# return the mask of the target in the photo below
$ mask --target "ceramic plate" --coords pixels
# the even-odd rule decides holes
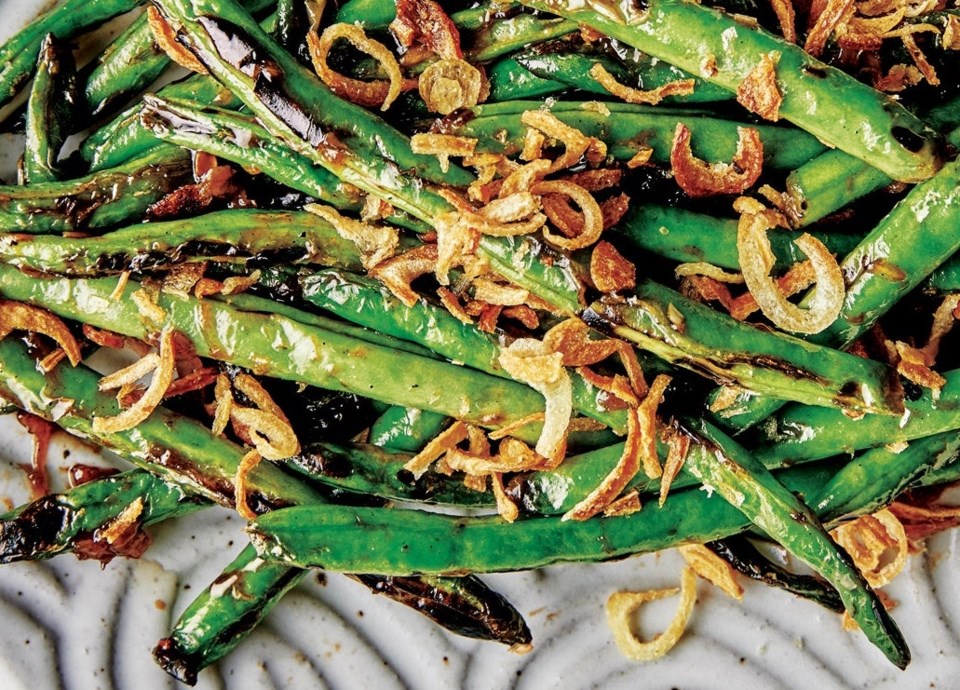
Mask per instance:
[[[956,688],[960,674],[960,550],[956,531],[932,538],[927,552],[911,559],[907,570],[887,589],[897,604],[895,615],[913,649],[913,662],[906,672],[897,671],[857,633],[843,632],[839,616],[777,590],[746,582],[744,601],[737,603],[702,581],[698,585],[698,602],[684,638],[664,660],[642,664],[625,660],[612,642],[605,620],[604,601],[614,590],[657,588],[678,585],[682,562],[674,551],[602,565],[553,567],[537,572],[486,577],[525,614],[534,636],[535,650],[519,657],[492,643],[480,643],[450,635],[415,613],[331,573],[323,583],[312,577],[288,595],[237,651],[200,676],[201,688],[508,688],[797,688]],[[45,562],[6,565],[0,568],[0,690],[51,688],[163,688],[176,686],[152,661],[150,650],[199,590],[212,581],[245,543],[240,520],[223,509],[209,509],[154,530],[154,545],[140,561],[116,560],[106,567],[67,555]],[[6,509],[27,499],[29,485],[17,464],[28,460],[32,443],[13,417],[0,417],[0,504]],[[102,464],[111,462],[77,442],[59,435],[48,457],[52,480],[62,487],[67,467],[77,462]],[[0,0],[0,41],[4,40],[46,4],[42,0]],[[644,612],[638,623],[646,632],[662,629],[673,613],[670,599]],[[0,175],[9,182],[21,142],[12,136],[0,137]]]

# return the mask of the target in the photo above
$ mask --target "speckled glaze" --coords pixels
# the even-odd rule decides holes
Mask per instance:
[[[755,583],[746,583],[744,602],[735,602],[702,581],[698,585],[698,603],[685,636],[669,656],[655,663],[637,664],[622,657],[610,639],[602,605],[613,590],[658,588],[678,584],[683,561],[672,552],[601,565],[552,567],[541,571],[484,578],[513,601],[528,619],[536,647],[528,656],[514,656],[498,645],[467,640],[447,634],[422,617],[340,576],[310,577],[283,600],[254,634],[218,665],[201,674],[198,688],[471,688],[792,688],[956,688],[960,671],[960,534],[953,532],[937,536],[887,591],[899,603],[894,614],[913,650],[913,662],[906,672],[897,671],[858,633],[842,632],[839,617],[812,604]],[[0,566],[0,690],[127,688],[148,689],[177,686],[153,662],[149,651],[168,631],[174,619],[244,546],[241,520],[223,509],[209,509],[153,530],[154,544],[141,561],[118,560],[105,567],[67,555],[45,562]],[[0,503],[5,509],[28,499],[28,480],[15,464],[27,460],[32,444],[14,417],[0,417]],[[61,434],[56,437],[48,458],[54,488],[65,485],[65,469],[74,463],[109,464],[109,460]],[[44,3],[38,0],[0,0],[0,41],[5,40]],[[648,633],[662,628],[672,614],[672,602],[664,601],[641,616],[640,624]],[[10,180],[20,143],[4,135],[0,139],[0,177]]]

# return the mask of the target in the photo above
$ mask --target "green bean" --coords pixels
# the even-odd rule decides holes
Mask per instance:
[[[10,102],[33,74],[44,37],[52,33],[62,40],[67,40],[114,17],[129,11],[141,4],[141,0],[67,0],[62,4],[49,10],[10,39],[0,47],[0,108]]]
[[[567,89],[567,85],[559,81],[538,77],[519,63],[516,56],[504,58],[494,63],[487,71],[487,75],[490,85],[490,94],[486,102],[497,102],[524,99],[529,99],[558,93]]]
[[[245,367],[266,375],[339,391],[351,392],[385,402],[435,411],[486,427],[499,427],[543,410],[543,398],[530,387],[471,370],[377,345],[301,323],[284,316],[244,312],[223,302],[158,294],[157,303],[166,313],[166,320],[192,343],[197,354]],[[118,297],[110,298],[117,286],[117,279],[31,279],[12,267],[0,266],[0,293],[9,298],[32,302],[66,318],[81,319],[86,323],[132,337],[145,338],[155,331],[141,314],[130,295],[141,287],[132,280]],[[540,425],[528,425],[517,431],[517,437],[536,440]],[[382,376],[383,371],[394,372],[390,377]]]
[[[608,328],[612,333],[667,361],[725,383],[730,382],[749,390],[784,399],[798,400],[806,404],[871,412],[885,417],[902,411],[895,374],[885,365],[742,323],[651,281],[643,281],[637,288],[634,296],[625,302],[610,301],[594,303],[584,317],[589,323]]]
[[[400,338],[417,342],[452,361],[501,377],[509,378],[498,361],[503,350],[497,337],[483,332],[473,324],[464,324],[445,309],[422,300],[412,307],[407,307],[380,283],[371,279],[333,270],[318,272],[301,279],[304,299],[345,319]],[[622,410],[607,410],[602,403],[608,395],[587,382],[578,374],[572,373],[573,404],[576,411],[603,423],[621,434],[626,432],[626,413]]]
[[[141,105],[138,103],[120,113],[109,123],[94,132],[84,140],[80,147],[81,158],[88,163],[90,172],[95,172],[120,165],[158,145],[158,140],[149,129],[143,126],[140,121]],[[194,99],[200,103],[227,108],[238,108],[242,103],[217,82],[206,76],[194,75],[186,79],[168,85],[157,91],[160,97],[175,99]]]
[[[852,511],[852,506],[862,507],[865,512],[874,512],[889,504],[904,491],[919,482],[925,475],[955,462],[960,452],[960,435],[955,430],[913,440],[903,449],[896,452],[883,447],[874,448],[866,451],[844,466],[820,491],[809,497],[808,503],[821,517],[825,524],[837,521]]]
[[[471,638],[497,641],[503,644],[523,646],[531,641],[531,634],[521,614],[502,596],[485,585],[483,581],[474,577],[447,578],[426,575],[415,578],[400,578],[359,575],[354,578],[375,592],[383,594],[420,612],[454,633]]]
[[[696,489],[674,492],[661,509],[645,509],[624,517],[588,520],[574,526],[557,518],[534,518],[510,525],[496,517],[462,518],[410,510],[347,507],[297,508],[275,511],[252,522],[249,528],[252,543],[264,557],[301,565],[322,565],[329,569],[350,572],[359,567],[378,572],[493,572],[534,568],[557,562],[606,560],[631,554],[660,550],[685,543],[710,541],[744,531],[751,523],[741,512],[720,498]],[[815,490],[834,470],[828,467],[811,466],[789,470],[780,474],[790,490],[808,493]]]
[[[840,264],[846,287],[846,295],[839,317],[823,331],[808,337],[809,342],[845,348],[867,331],[881,316],[960,248],[960,164],[954,162],[948,164],[933,178],[913,188],[910,192]],[[781,406],[782,402],[747,396],[716,415],[723,425],[736,428],[747,428],[770,416]]]
[[[932,272],[924,284],[924,288],[942,292],[955,292],[960,291],[960,256],[954,255]]]
[[[826,152],[799,167],[788,176],[786,186],[788,210],[793,225],[798,228],[812,224],[858,199],[862,198],[893,183],[892,179],[880,171],[838,150]],[[947,137],[952,143],[960,141],[960,127]]]
[[[680,262],[705,262],[738,272],[741,264],[736,247],[737,221],[699,213],[677,206],[664,206],[651,203],[635,204],[624,218],[609,231],[613,236],[621,238],[632,246]],[[775,229],[766,233],[777,261],[775,267],[781,270],[806,259],[794,242],[796,234],[786,230]],[[853,234],[812,230],[810,234],[824,243],[832,253],[846,255],[856,247],[863,237]]]
[[[646,55],[638,52],[630,56],[621,63],[600,54],[594,55],[571,52],[563,53],[526,54],[517,56],[518,63],[535,75],[544,79],[555,80],[570,87],[601,95],[611,94],[591,76],[590,72],[594,65],[600,64],[622,84],[642,90],[650,90],[678,80],[694,79],[693,93],[686,95],[668,96],[663,99],[663,103],[698,103],[732,100],[730,91],[706,82],[665,62],[653,59]]]
[[[279,44],[292,55],[309,57],[305,49],[306,43],[306,36],[309,29],[309,20],[305,1],[295,0],[277,0],[277,10],[276,37]]]
[[[149,206],[184,183],[192,181],[190,158],[187,152],[163,146],[118,167],[105,170],[72,181],[40,183],[26,187],[0,186],[0,226],[6,230],[24,233],[49,233],[104,228],[129,222],[135,218],[141,218]]]
[[[335,96],[314,74],[303,67],[265,32],[241,6],[231,0],[159,0],[156,4],[189,49],[199,53],[201,60],[214,77],[229,87],[273,134],[282,133],[285,140],[303,154],[316,157],[315,162],[327,161],[325,166],[364,166],[378,171],[382,183],[397,184],[396,180],[386,180],[387,175],[416,175],[422,179],[455,184],[470,184],[471,176],[460,168],[453,167],[444,173],[435,157],[412,153],[408,138],[365,109]],[[248,60],[251,50],[258,55],[258,75],[266,68],[272,75],[269,80],[257,80]]]
[[[922,122],[890,98],[861,83],[854,78],[809,56],[799,47],[760,30],[744,26],[733,17],[683,0],[650,0],[641,11],[631,6],[607,3],[598,8],[569,0],[523,0],[525,5],[581,22],[600,32],[694,74],[700,74],[707,59],[714,68],[706,79],[734,92],[757,65],[761,56],[777,52],[776,81],[783,98],[778,115],[827,143],[879,169],[898,181],[915,182],[930,178],[940,166],[937,138]]]
[[[23,344],[8,338],[0,341],[0,397],[26,411],[56,423],[71,434],[90,439],[140,467],[187,488],[190,492],[233,508],[234,478],[245,451],[234,443],[212,435],[208,429],[196,421],[159,408],[134,429],[110,433],[95,431],[93,417],[109,417],[119,413],[120,407],[115,397],[98,389],[100,375],[82,366],[72,368],[67,364],[60,364],[52,375],[44,376]],[[251,506],[265,508],[319,500],[315,492],[270,463],[262,463],[249,474],[249,501]]]
[[[432,351],[415,343],[398,339],[387,334],[356,326],[350,323],[327,317],[290,306],[274,300],[247,293],[239,293],[234,295],[214,297],[214,299],[236,308],[243,312],[265,315],[277,315],[310,326],[365,342],[383,346],[395,350],[433,359],[439,359]]]
[[[396,17],[396,4],[390,0],[349,0],[338,9],[334,22],[341,23],[359,24],[367,30],[385,29]],[[498,19],[502,19],[501,15],[517,6],[516,2],[502,2],[501,1],[481,3],[476,6],[458,11],[448,15],[459,29],[477,30]]]
[[[195,601],[185,610],[171,634],[157,645],[153,655],[163,669],[176,678],[191,685],[196,682],[198,672],[233,650],[263,619],[287,591],[299,583],[308,572],[270,563],[260,559],[251,547],[247,547]],[[399,578],[358,575],[353,578],[368,587],[414,609],[455,633],[470,637],[495,640],[509,645],[530,643],[530,633],[521,615],[500,595],[475,578],[448,578],[429,576],[414,578]]]
[[[578,25],[574,22],[561,19],[536,17],[528,14],[521,14],[491,22],[473,34],[469,46],[465,51],[465,56],[472,62],[485,62],[531,45],[567,35],[578,30]]]
[[[273,177],[301,191],[312,194],[321,193],[323,184],[330,184],[325,171],[314,168],[307,159],[291,152],[270,139],[257,139],[255,130],[241,118],[224,113],[204,113],[181,102],[176,107],[176,114],[165,104],[162,109],[148,108],[144,117],[157,127],[162,136],[178,139],[198,148],[226,156],[241,165],[257,167]],[[568,258],[550,249],[534,238],[498,238],[486,236],[481,239],[480,249],[497,272],[571,314],[579,310],[582,287]],[[420,231],[424,226],[405,216],[394,214],[391,221]],[[252,137],[250,146],[234,146],[230,144],[231,137],[246,139],[248,134]],[[431,200],[431,208],[438,214],[447,202]],[[178,129],[167,129],[163,119],[178,123]],[[203,133],[208,128],[212,133]]]
[[[801,406],[788,406],[757,429],[759,446],[755,450],[755,455],[764,462],[808,461],[869,448],[908,441],[931,435],[960,429],[960,369],[945,373],[946,383],[936,399],[929,390],[925,390],[919,399],[905,401],[906,413],[900,418],[871,415],[858,420],[853,420],[833,410]]]
[[[26,141],[21,170],[21,182],[25,184],[52,182],[61,178],[58,160],[61,149],[70,132],[71,125],[76,122],[77,88],[75,64],[69,48],[61,43],[51,34],[45,37],[41,47],[36,76],[27,102]]]
[[[140,93],[160,76],[171,64],[169,57],[156,43],[145,12],[138,17],[85,69],[86,75],[84,95],[88,110],[86,114],[92,119],[100,116]],[[257,13],[272,5],[271,0],[239,0],[251,12]],[[273,19],[268,19],[266,23],[272,27]]]
[[[744,123],[705,116],[701,113],[655,106],[603,103],[559,102],[548,110],[566,124],[606,143],[609,155],[624,162],[636,155],[642,147],[652,148],[652,161],[668,163],[675,130],[678,123],[684,123],[691,131],[693,152],[696,156],[709,161],[729,161],[736,151],[738,139],[737,129]],[[511,102],[476,106],[470,111],[475,117],[454,122],[445,128],[449,133],[478,139],[478,151],[515,155],[521,152],[527,127],[520,121],[523,111],[541,109],[544,103],[535,101]],[[786,170],[795,168],[824,151],[824,146],[813,137],[795,130],[772,125],[754,125],[764,145],[764,166]]]
[[[41,373],[23,343],[8,339],[0,340],[0,397],[18,407],[56,423],[69,432],[93,440],[139,466],[173,481],[190,493],[232,508],[234,504],[234,479],[245,450],[225,439],[216,436],[197,422],[158,407],[133,430],[109,433],[96,433],[91,422],[95,416],[116,414],[120,408],[114,396],[98,391],[99,375],[83,366],[72,368],[61,362],[49,376]],[[197,643],[198,663],[211,663],[231,649],[251,627],[250,615],[257,622],[287,589],[274,584],[298,579],[298,574],[283,566],[268,564],[251,569],[257,572],[244,596],[217,597],[225,600],[209,608],[214,612],[242,614],[239,619],[203,615],[210,612],[204,605],[191,611],[192,620],[200,619],[203,624],[186,627],[198,634],[188,636],[185,646]],[[492,597],[485,617],[478,618],[471,629],[463,624],[470,616],[455,617],[452,625],[457,632],[482,637],[485,633],[502,635],[505,642],[512,645],[515,636],[530,638],[521,616],[500,597],[472,579],[428,578],[422,586],[439,590],[435,596],[448,604],[447,610],[430,605],[431,596],[425,595],[426,614],[444,624],[443,612],[457,613],[450,600],[463,596],[462,605],[478,609],[488,592]],[[305,505],[323,503],[323,497],[271,463],[261,463],[248,474],[247,502],[256,513],[293,503]],[[366,577],[364,583],[404,603],[416,604],[401,592],[394,592],[393,587],[418,587],[416,580],[403,584]],[[224,636],[223,625],[232,632]]]
[[[385,28],[396,18],[396,6],[394,2],[383,0],[349,0],[339,8],[335,18],[336,23],[358,23],[366,29]]]
[[[291,590],[307,575],[307,571],[269,563],[259,558],[251,547],[246,547],[221,575],[193,601],[181,615],[172,633],[159,642],[153,651],[153,656],[161,668],[176,679],[189,685],[196,684],[198,672],[227,655],[259,624],[287,592]]]
[[[160,76],[171,63],[167,53],[156,44],[145,11],[126,28],[87,68],[83,95],[86,106],[85,116],[92,120],[109,111],[117,104],[121,104],[140,92]]]
[[[418,218],[431,222],[452,209],[449,203],[418,180],[413,180],[383,159],[365,159],[347,148],[337,147],[335,152],[326,149],[317,126],[296,118],[286,123],[301,107],[278,92],[257,94],[242,64],[231,65],[230,59],[239,60],[230,37],[241,39],[232,27],[228,32],[219,26],[220,20],[211,19],[194,22],[186,14],[180,19],[199,43],[193,49],[201,51],[207,63],[216,63],[219,77],[228,82],[272,131],[286,132],[286,141],[313,163],[329,170],[346,182],[376,195]],[[575,312],[580,309],[582,286],[572,271],[568,260],[559,255],[555,261],[547,262],[541,258],[550,252],[530,238],[501,238],[485,236],[480,241],[480,251],[496,270],[522,287],[530,289],[560,310]],[[389,142],[396,141],[399,153],[410,144],[399,135],[385,139],[380,134],[382,127],[376,127],[376,119],[364,110],[365,117],[350,121],[348,126],[358,139],[373,139],[389,149]],[[230,16],[244,24],[235,30],[244,33],[243,43],[253,39],[246,33],[252,23],[244,19],[240,8],[223,0],[230,8]],[[338,106],[326,113],[330,119],[350,118],[350,111]],[[330,93],[323,97],[335,105],[340,101]],[[160,0],[172,4],[171,12],[179,11],[176,0]],[[272,85],[270,89],[288,87],[285,82]],[[218,51],[218,44],[230,58],[224,58]],[[456,183],[456,176],[448,175],[447,182]],[[280,110],[276,115],[271,108]]]
[[[938,266],[960,249],[960,162],[948,163],[933,179],[915,187],[841,263],[847,290],[847,297],[839,317],[826,329],[810,337],[811,342],[837,344],[844,348],[871,327],[882,314],[920,283]]]
[[[144,99],[141,121],[157,138],[186,148],[205,151],[227,160],[260,170],[283,184],[307,193],[319,200],[342,209],[358,209],[362,201],[357,190],[344,184],[333,174],[322,168],[318,168],[285,147],[251,118],[218,109],[199,110],[193,103],[161,99],[149,96]],[[284,165],[291,158],[297,162]]]
[[[50,274],[96,277],[128,271],[158,270],[185,261],[203,261],[211,257],[248,258],[264,253],[279,252],[289,261],[341,267],[357,270],[362,268],[355,244],[342,238],[329,223],[309,212],[238,210],[227,210],[179,220],[129,226],[101,236],[80,238],[45,235],[0,234],[0,258],[6,264]]]
[[[50,494],[0,516],[0,563],[44,559],[69,551],[83,552],[86,540],[92,539],[109,553],[111,545],[104,539],[98,539],[97,531],[106,527],[128,508],[139,501],[135,532],[166,519],[187,514],[205,506],[206,502],[187,494],[181,486],[143,470],[132,470],[86,482],[61,493]]]
[[[840,150],[831,150],[820,155],[791,172],[787,179],[786,188],[789,216],[794,227],[802,227],[816,222],[852,202],[891,184],[891,178],[881,171]]]
[[[391,450],[411,452],[418,452],[450,423],[450,418],[436,413],[427,412],[417,409],[398,406],[391,406],[371,425],[369,436],[370,443]]]
[[[391,508],[362,508],[333,505],[275,511],[252,522],[248,530],[251,541],[262,557],[302,567],[319,567],[348,573],[363,570],[385,574],[513,571],[540,567],[559,562],[599,561],[673,547],[684,543],[712,541],[747,529],[751,522],[719,496],[713,497],[696,488],[674,492],[660,509],[643,510],[624,517],[588,520],[574,525],[557,517],[531,518],[510,525],[498,517],[460,517]],[[810,491],[829,476],[829,471],[813,466],[788,471],[787,485],[793,490]]]
[[[821,575],[836,588],[846,609],[869,639],[901,670],[910,662],[910,654],[905,641],[877,595],[869,586],[849,556],[833,542],[810,509],[774,477],[769,471],[738,444],[704,421],[688,420],[682,424],[705,444],[695,446],[686,457],[685,468],[708,488],[712,487],[732,505],[743,512],[754,524]]]
[[[291,469],[336,491],[375,497],[383,499],[464,507],[490,508],[494,506],[492,493],[475,491],[464,486],[462,480],[431,472],[416,478],[402,467],[413,457],[412,453],[365,444],[340,444],[321,442],[307,447],[288,462]]]
[[[482,236],[478,253],[487,260],[493,271],[544,300],[561,312],[569,314],[579,313],[583,309],[582,296],[584,288],[578,277],[579,269],[569,257],[553,249],[540,239],[529,236],[502,237]]]
[[[798,596],[812,600],[830,610],[839,613],[844,612],[844,606],[836,590],[816,577],[796,574],[778,565],[763,555],[745,536],[738,535],[721,540],[707,543],[705,546],[729,563],[736,571],[760,582],[783,589]]]

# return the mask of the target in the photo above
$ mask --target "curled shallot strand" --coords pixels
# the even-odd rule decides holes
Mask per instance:
[[[670,156],[672,172],[677,183],[690,197],[700,197],[721,194],[733,194],[742,192],[754,184],[762,173],[763,157],[763,146],[758,131],[754,129],[738,127],[738,146],[731,164],[723,163],[710,164],[693,156],[691,145],[691,131],[682,123],[678,123],[675,132]]]
[[[360,27],[352,24],[338,23],[328,27],[321,36],[317,37],[317,27],[313,27],[307,35],[307,41],[315,71],[322,81],[338,95],[361,105],[370,106],[380,106],[381,110],[387,110],[406,86],[412,86],[405,83],[399,64],[393,54],[386,46],[368,37]],[[333,70],[328,64],[329,53],[335,42],[340,39],[346,39],[357,49],[369,55],[379,62],[388,76],[388,81],[379,81],[367,82],[347,77]]]
[[[779,216],[775,211],[753,209],[742,212],[738,227],[737,245],[741,270],[747,286],[764,315],[780,328],[791,332],[811,334],[824,330],[836,319],[842,309],[845,295],[845,287],[842,272],[836,260],[822,242],[805,233],[794,242],[809,258],[816,281],[816,287],[809,300],[809,306],[805,309],[790,303],[781,292],[770,274],[775,262],[766,231],[778,224]]]

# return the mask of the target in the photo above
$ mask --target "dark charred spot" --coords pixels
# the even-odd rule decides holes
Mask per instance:
[[[524,620],[507,600],[475,578],[465,578],[454,586],[447,581],[442,587],[437,579],[363,575],[353,577],[376,593],[383,594],[418,611],[455,633],[478,639],[493,640],[509,645],[530,643],[532,636]]]
[[[905,397],[909,401],[918,401],[923,395],[923,389],[918,385],[906,379],[901,377],[901,383]]]
[[[920,135],[904,127],[897,126],[892,129],[891,133],[895,140],[905,149],[913,153],[917,153],[923,149],[926,143],[926,139]]]
[[[583,311],[580,318],[589,326],[597,330],[605,333],[609,333],[613,325],[609,318],[612,314],[610,313],[602,315],[596,311],[591,307]]]
[[[162,669],[177,680],[191,686],[196,684],[198,671],[204,666],[201,654],[194,653],[190,654],[181,649],[174,638],[163,638],[157,645],[153,651],[153,657]]]
[[[818,79],[825,79],[828,75],[827,70],[820,66],[807,63],[801,67],[801,71],[805,74]]]
[[[0,521],[0,564],[40,557],[45,554],[52,554],[62,550],[59,541],[60,535],[68,531],[75,515],[72,509],[59,503],[54,497],[45,497],[31,503],[14,517]]]
[[[267,80],[259,77],[254,84],[253,91],[258,100],[274,115],[302,139],[318,150],[322,148],[335,164],[343,154],[343,149],[339,147],[337,137],[333,132],[326,130],[314,116],[303,109],[286,91],[286,83],[282,80]]]
[[[267,56],[258,54],[257,48],[253,38],[238,26],[224,19],[213,16],[202,16],[197,18],[198,23],[206,30],[219,56],[231,66],[249,77],[256,79],[262,75],[268,79],[276,79],[282,76],[283,72],[277,63]]]
[[[302,469],[311,475],[335,478],[345,478],[352,474],[352,465],[346,457],[341,455],[320,452],[319,450],[309,450],[292,458],[288,462]]]
[[[151,461],[158,465],[169,469],[175,473],[186,477],[212,494],[220,504],[230,508],[235,507],[235,487],[232,477],[218,476],[205,472],[188,459],[178,453],[169,450],[154,454]],[[250,487],[246,496],[247,504],[253,512],[259,515],[286,506],[283,502],[272,500]]]
[[[471,109],[460,109],[447,116],[436,119],[430,129],[430,133],[443,134],[456,134],[472,120],[477,116]]]
[[[840,388],[839,392],[840,398],[845,398],[858,397],[859,385],[858,381],[848,381]]]

